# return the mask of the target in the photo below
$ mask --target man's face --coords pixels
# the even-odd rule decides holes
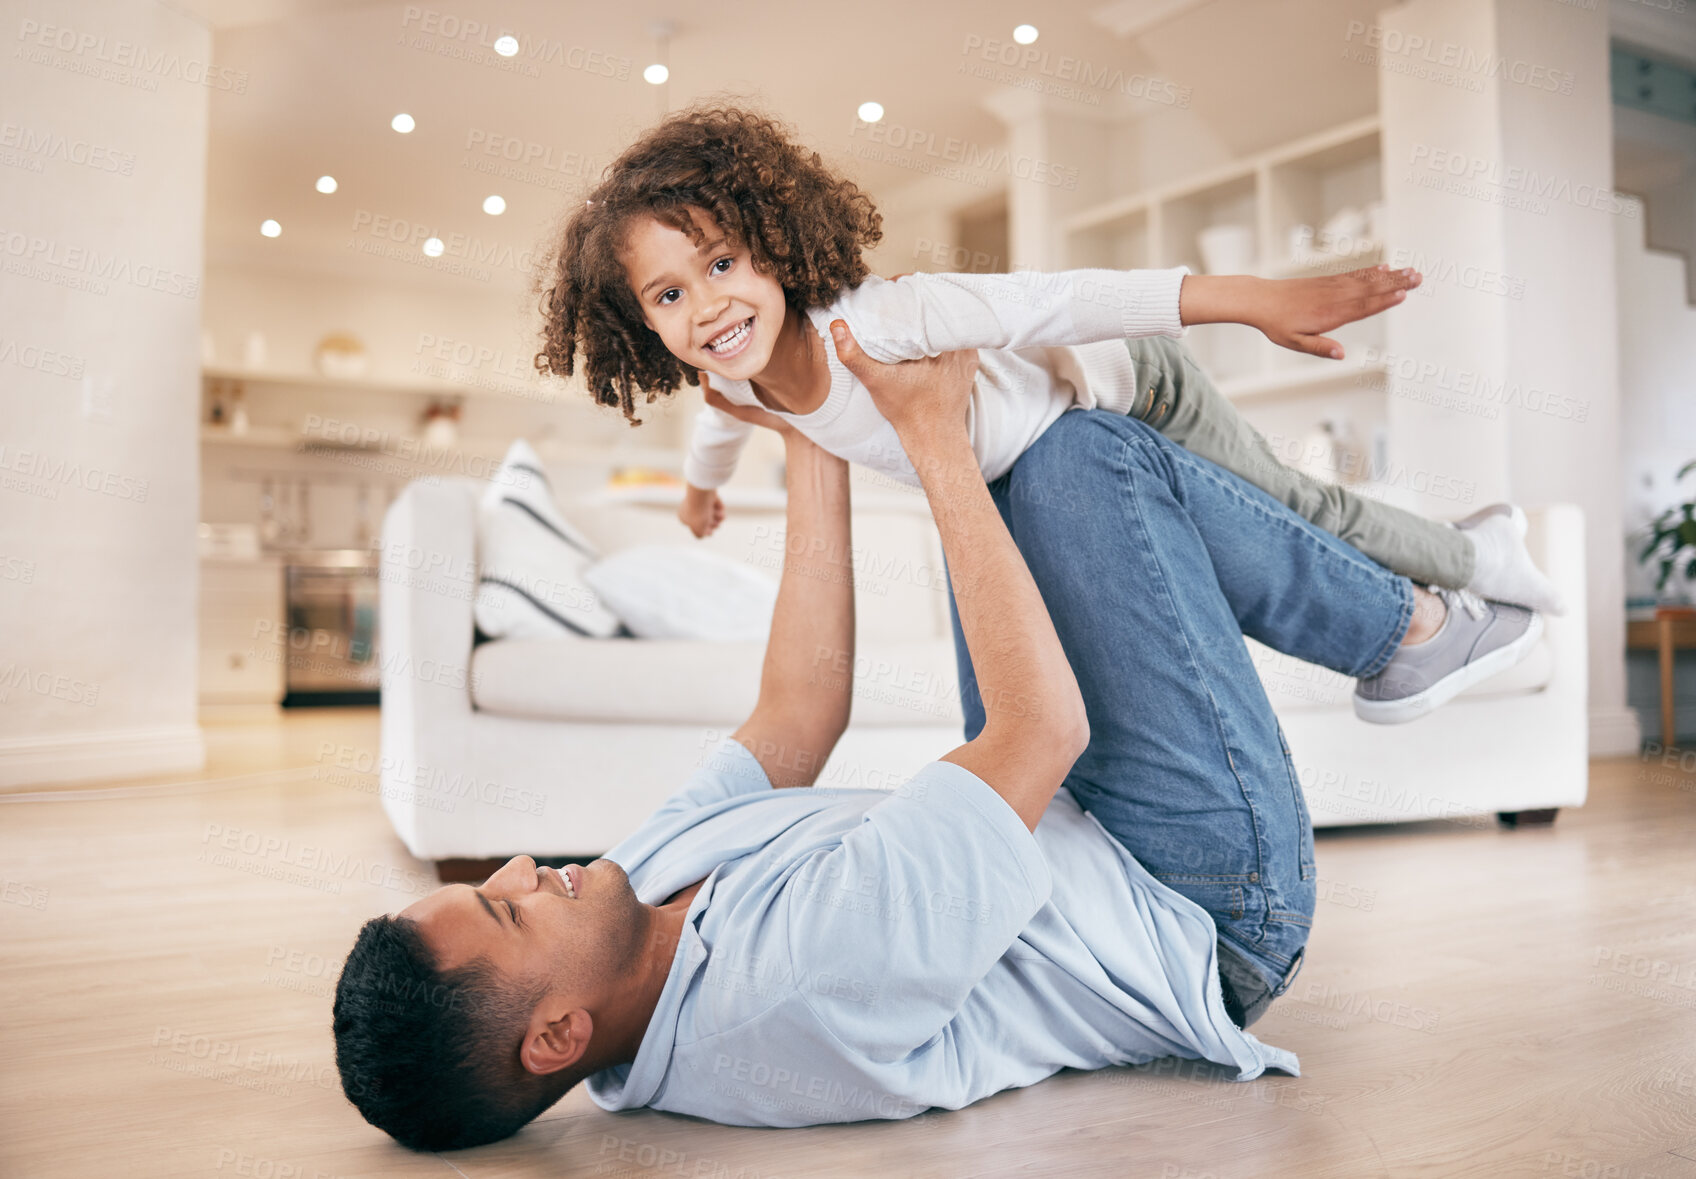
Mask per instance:
[[[507,979],[525,988],[544,981],[553,992],[592,1012],[619,989],[640,958],[640,905],[620,865],[604,859],[562,870],[537,866],[532,857],[520,855],[507,862],[481,886],[449,884],[404,909],[399,916],[415,921],[446,971],[482,956]]]
[[[643,310],[645,321],[679,362],[730,379],[750,379],[765,370],[785,319],[786,305],[781,285],[773,278],[757,271],[745,246],[733,245],[705,211],[691,206],[689,215],[705,235],[699,250],[685,233],[645,216],[632,223],[626,237],[623,258],[630,286]]]

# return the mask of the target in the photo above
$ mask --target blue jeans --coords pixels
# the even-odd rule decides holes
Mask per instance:
[[[1316,900],[1313,830],[1286,744],[1242,637],[1246,635],[1286,654],[1357,677],[1373,675],[1389,661],[1412,619],[1412,586],[1240,478],[1184,450],[1141,421],[1104,410],[1066,411],[989,490],[1042,595],[1083,693],[1092,741],[1065,781],[1072,793],[1156,878],[1209,911],[1217,925],[1227,1006],[1244,1027],[1293,982],[1309,934]],[[955,608],[954,629],[967,740],[981,732],[985,716]]]

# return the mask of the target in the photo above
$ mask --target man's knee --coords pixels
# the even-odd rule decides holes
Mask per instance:
[[[1126,464],[1146,467],[1158,462],[1158,448],[1161,438],[1157,430],[1133,418],[1100,410],[1071,410],[1062,414],[1018,460],[1010,473],[1007,494],[1014,507],[1025,508],[1099,502],[1101,491],[1110,487],[1122,490]]]

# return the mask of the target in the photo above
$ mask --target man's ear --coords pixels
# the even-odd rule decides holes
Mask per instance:
[[[526,1070],[535,1075],[544,1076],[572,1067],[579,1062],[587,1051],[593,1032],[593,1018],[585,1009],[577,1008],[549,1013],[544,1006],[535,1013],[520,1051],[521,1061]]]

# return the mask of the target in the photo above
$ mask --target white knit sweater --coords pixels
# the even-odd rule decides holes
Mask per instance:
[[[1124,338],[1135,336],[1187,334],[1179,318],[1179,292],[1187,267],[1164,270],[1081,269],[1056,272],[1021,271],[1014,274],[911,274],[894,281],[872,276],[828,306],[807,311],[823,343],[832,381],[827,399],[812,413],[781,415],[826,451],[916,487],[920,482],[891,425],[876,408],[868,390],[841,364],[829,334],[829,322],[844,319],[867,356],[889,364],[971,347],[979,350],[979,367],[968,409],[968,432],[985,479],[998,479],[1059,415],[1074,406],[1129,412],[1138,382]],[[728,480],[753,427],[707,405],[698,416],[684,467],[686,481],[699,488],[717,488]],[[749,383],[707,374],[710,385],[734,405],[761,406]]]

